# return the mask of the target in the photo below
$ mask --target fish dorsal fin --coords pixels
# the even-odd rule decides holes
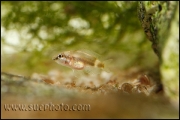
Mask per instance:
[[[98,59],[100,59],[102,56],[99,54],[90,50],[85,49],[81,49],[79,50],[75,50],[78,52],[83,52],[95,57]]]

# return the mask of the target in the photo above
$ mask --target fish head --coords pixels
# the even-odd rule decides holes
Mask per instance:
[[[55,58],[54,56],[53,60],[59,64],[65,64],[66,60],[67,62],[66,55],[63,53],[58,54]]]

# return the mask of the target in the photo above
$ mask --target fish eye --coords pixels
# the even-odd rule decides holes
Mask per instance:
[[[57,56],[60,58],[63,56],[61,54]]]

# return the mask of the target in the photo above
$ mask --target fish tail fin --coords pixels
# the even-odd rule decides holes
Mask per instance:
[[[104,66],[103,70],[107,72],[108,73],[112,72],[111,71],[110,69],[110,65],[111,63],[112,65],[113,59],[108,59],[103,61]]]

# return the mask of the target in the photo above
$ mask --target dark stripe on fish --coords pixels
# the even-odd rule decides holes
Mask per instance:
[[[93,66],[95,65],[95,62],[96,58],[92,60],[91,58],[91,60],[84,58],[77,58],[76,57],[77,61],[81,61],[86,64]]]

